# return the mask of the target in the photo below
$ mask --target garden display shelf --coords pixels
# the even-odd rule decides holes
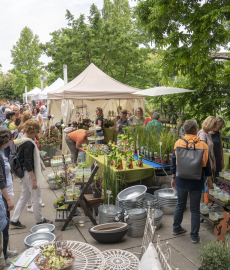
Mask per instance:
[[[220,223],[218,222],[214,222],[210,220],[208,216],[203,216],[205,215],[200,214],[200,216],[202,220],[201,222],[205,221],[204,220],[208,222],[210,225],[214,227]]]
[[[225,184],[230,185],[230,181],[225,180],[224,178],[218,177],[217,176],[217,180]]]
[[[224,207],[230,206],[230,202],[226,204],[217,199],[210,195],[206,196],[213,201],[214,201],[221,206]],[[227,211],[229,211],[228,209]]]
[[[83,209],[90,219],[94,225],[97,225],[96,221],[91,212],[86,207],[91,208],[90,204],[84,196],[89,187],[92,183],[95,175],[97,172],[99,168],[97,165],[97,161],[96,163],[95,161],[91,168],[91,174],[89,178],[88,182],[83,183],[83,187],[82,188],[81,193],[78,199],[73,201],[65,201],[65,204],[69,204],[68,205],[67,209],[56,209],[55,223],[56,222],[65,222],[61,230],[64,231],[68,225],[69,223],[76,214],[76,211],[79,204]],[[77,214],[78,216],[78,211]]]

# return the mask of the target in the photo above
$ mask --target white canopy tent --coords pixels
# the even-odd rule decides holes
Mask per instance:
[[[32,97],[32,96],[37,95],[40,91],[41,93],[41,89],[40,89],[37,87],[34,88],[34,89],[27,93],[27,97],[28,101],[30,101]],[[26,97],[26,93],[24,93],[23,95],[23,99],[24,101]]]
[[[48,93],[48,99],[56,100],[65,99],[91,100],[108,99],[133,99],[132,93],[137,92],[135,91],[141,90],[124,84],[117,81],[109,76],[103,72],[93,64],[90,64],[84,71],[73,80],[67,84],[60,88],[52,91]]]
[[[180,93],[189,92],[194,92],[194,90],[190,90],[181,88],[169,87],[160,86],[160,87],[151,88],[143,90],[133,93],[135,95],[153,96],[157,96],[164,95]]]
[[[47,90],[48,88],[48,86],[46,86],[43,91],[38,92],[38,93],[31,96],[31,100],[38,100],[38,95],[43,92]]]
[[[60,78],[59,78],[49,86],[46,86],[45,89],[32,97],[32,100],[46,100],[47,98],[47,94],[51,91],[58,89],[64,85],[64,80],[63,80]]]
[[[91,120],[95,115],[95,111],[96,107],[102,107],[105,118],[110,110],[117,113],[117,108],[119,105],[124,109],[126,109],[131,112],[140,106],[145,110],[145,98],[141,95],[136,95],[135,98],[132,94],[140,90],[121,83],[112,78],[103,72],[93,64],[90,64],[85,70],[72,81],[56,90],[50,91],[48,93],[48,113],[54,115],[54,121],[59,121],[63,116],[64,124],[67,125],[71,121],[76,120],[75,114],[72,113],[75,107],[84,103],[87,107],[87,110],[90,114]]]

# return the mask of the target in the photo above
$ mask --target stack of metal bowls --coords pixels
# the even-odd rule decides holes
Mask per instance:
[[[154,195],[147,193],[145,195],[144,203],[144,207],[148,209],[149,207],[152,208],[157,208],[158,206],[157,197]]]
[[[155,210],[150,211],[150,217],[152,218],[153,215],[154,217],[154,226],[156,226],[156,229],[159,229],[161,225],[161,221],[163,214],[163,212],[162,211],[158,209],[153,209]]]
[[[136,209],[127,210],[125,213],[125,217],[124,219],[126,223],[127,221],[128,227],[128,231],[127,235],[133,238],[136,238],[143,237],[146,222],[147,214],[147,213],[145,209],[134,208]]]
[[[154,195],[156,195],[158,203],[158,204],[160,208],[163,212],[165,214],[169,215],[173,215],[174,213],[177,202],[177,191],[171,188],[164,188],[166,189],[161,189],[154,192]]]
[[[137,185],[125,189],[119,193],[116,199],[116,205],[122,208],[124,214],[124,211],[136,208],[144,208],[145,206],[145,196],[147,188],[146,186],[141,185]]]
[[[122,213],[122,209],[120,207],[112,205],[101,205],[100,207],[99,205],[98,212],[99,224],[109,223],[118,221],[122,221],[123,219]]]

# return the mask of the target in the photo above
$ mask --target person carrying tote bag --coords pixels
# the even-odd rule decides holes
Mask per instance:
[[[198,129],[196,120],[186,120],[183,127],[186,134],[184,138],[178,140],[175,144],[173,152],[170,170],[172,174],[172,178],[171,185],[173,189],[177,190],[177,195],[178,199],[174,214],[173,235],[177,235],[186,232],[187,230],[181,226],[184,211],[186,206],[188,193],[189,191],[190,199],[191,223],[191,230],[190,235],[192,243],[197,243],[200,238],[198,233],[200,226],[200,201],[204,183],[204,175],[207,176],[206,186],[211,187],[211,169],[208,152],[208,147],[197,135]]]

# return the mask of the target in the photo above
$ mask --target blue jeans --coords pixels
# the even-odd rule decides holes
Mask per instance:
[[[181,230],[181,224],[183,219],[183,215],[186,205],[188,193],[189,192],[190,196],[190,202],[191,222],[191,230],[190,235],[191,239],[195,241],[198,239],[199,235],[198,233],[200,228],[200,202],[202,191],[203,190],[194,191],[185,191],[178,188],[177,189],[178,199],[174,214],[174,217],[173,232],[176,233]]]
[[[103,130],[98,130],[100,131],[96,131],[96,135],[98,136],[102,136],[103,134]],[[102,144],[102,140],[97,140],[97,144]]]

